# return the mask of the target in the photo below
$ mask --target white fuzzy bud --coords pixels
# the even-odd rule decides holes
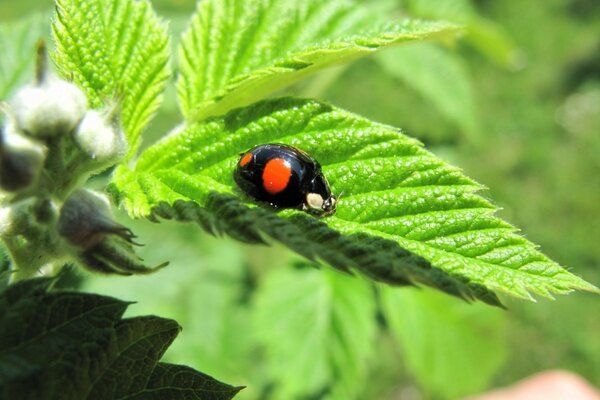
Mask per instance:
[[[71,132],[83,117],[87,107],[87,100],[83,92],[73,84],[55,78],[49,79],[38,86],[32,85],[23,87],[14,96],[10,102],[11,111],[19,128],[28,134],[35,137],[48,137]]]
[[[127,144],[123,132],[111,122],[107,120],[107,117],[100,112],[91,110],[87,112],[75,132],[74,136],[75,140],[79,146],[90,158],[100,161],[115,161],[124,156],[127,150]]]
[[[21,134],[14,125],[13,123],[9,123],[4,128],[1,135],[0,154],[0,186],[7,191],[17,191],[28,187],[36,181],[44,163],[47,150],[45,146]]]

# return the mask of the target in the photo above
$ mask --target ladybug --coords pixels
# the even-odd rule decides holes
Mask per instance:
[[[318,216],[326,216],[335,213],[336,199],[332,194],[328,183],[321,170],[320,164],[307,153],[295,147],[282,144],[264,144],[255,147],[241,154],[234,173],[234,179],[238,185],[245,193],[259,201],[265,201],[277,208],[298,208]]]

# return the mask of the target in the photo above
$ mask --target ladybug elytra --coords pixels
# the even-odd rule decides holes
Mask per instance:
[[[241,155],[234,173],[234,178],[239,187],[247,194],[257,200],[267,202],[277,208],[298,208],[318,216],[326,216],[335,213],[336,199],[332,194],[328,183],[321,170],[320,164],[304,151],[291,146],[280,144],[265,144],[254,147]]]

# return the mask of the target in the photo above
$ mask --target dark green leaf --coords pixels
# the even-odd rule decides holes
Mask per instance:
[[[219,382],[192,369],[186,370],[191,380],[183,382],[165,380],[162,373],[154,371],[157,365],[162,365],[159,370],[180,367],[157,364],[160,358],[179,332],[179,327],[176,322],[156,317],[140,317],[132,319],[121,319],[129,303],[108,297],[88,294],[48,291],[54,280],[44,278],[22,281],[9,287],[0,296],[0,398],[13,399],[54,399],[69,400],[94,399],[143,398],[144,393],[168,390],[173,396],[169,398],[223,400],[232,398],[239,389]],[[206,392],[206,386],[221,389],[217,397],[214,392]]]
[[[184,400],[188,399],[203,400],[223,400],[233,398],[243,387],[232,387],[221,383],[209,376],[198,372],[186,366],[160,363],[153,370],[149,383],[144,391],[128,396],[122,398],[122,400]]]

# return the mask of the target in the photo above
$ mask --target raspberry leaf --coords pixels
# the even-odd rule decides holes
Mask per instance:
[[[567,293],[576,289],[598,291],[595,287],[567,271],[540,253],[534,245],[516,233],[515,228],[493,215],[497,208],[477,193],[482,187],[461,172],[424,149],[420,143],[392,127],[385,126],[317,101],[285,98],[265,101],[230,112],[225,116],[194,124],[146,150],[132,171],[121,166],[110,186],[111,194],[135,217],[159,217],[198,221],[208,232],[225,233],[245,242],[262,243],[266,236],[281,242],[308,259],[322,260],[339,269],[358,271],[376,280],[394,284],[424,284],[467,299],[478,298],[493,304],[499,304],[492,290],[532,300],[530,293],[551,297],[553,293]],[[240,153],[258,143],[279,142],[300,147],[314,156],[322,165],[334,193],[342,193],[335,216],[318,219],[296,210],[285,210],[278,213],[256,204],[241,193],[233,181],[232,174]]]
[[[97,108],[106,104],[110,106],[119,103],[121,107],[120,117],[122,125],[129,143],[129,159],[134,155],[140,144],[142,130],[150,121],[161,103],[165,84],[170,75],[169,59],[170,55],[170,42],[165,23],[161,21],[152,9],[149,1],[121,0],[107,2],[103,0],[57,0],[54,20],[52,28],[56,46],[53,58],[62,76],[67,79],[72,79],[85,90],[92,107]]]
[[[323,68],[369,55],[382,48],[402,42],[436,37],[441,38],[453,38],[458,26],[440,22],[428,22],[417,20],[404,20],[397,23],[344,0],[323,1],[319,0],[292,1],[284,0],[206,0],[198,3],[198,9],[182,39],[179,49],[179,61],[181,73],[178,82],[178,91],[181,108],[187,120],[200,120],[210,116],[220,115],[235,107],[244,106]]]
[[[0,398],[41,399],[192,399],[221,400],[232,399],[241,388],[227,385],[188,367],[159,363],[161,357],[180,331],[178,324],[174,321],[152,316],[121,319],[129,303],[109,297],[80,293],[51,291],[52,279],[38,278],[20,282],[10,286],[0,294]]]

